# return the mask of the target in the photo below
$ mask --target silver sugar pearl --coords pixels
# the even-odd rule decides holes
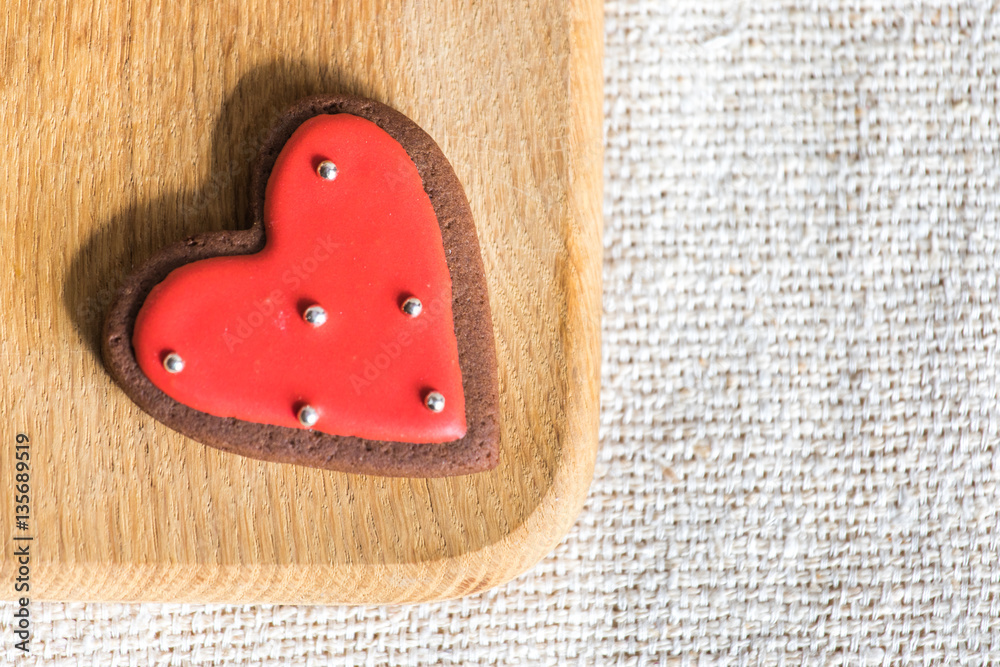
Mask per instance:
[[[298,420],[305,428],[310,428],[318,422],[319,414],[317,410],[308,404],[302,406],[297,413]]]
[[[331,161],[325,160],[318,165],[317,170],[318,175],[325,180],[332,181],[337,178],[338,172],[337,166]]]
[[[163,367],[170,373],[179,373],[184,369],[185,363],[181,356],[172,352],[167,355],[163,360]]]
[[[436,391],[429,392],[424,400],[424,403],[427,408],[433,412],[438,413],[443,412],[445,405],[445,397],[440,393]]]
[[[313,327],[319,327],[326,323],[328,315],[325,309],[318,305],[314,305],[308,307],[303,314],[303,319]]]
[[[416,317],[420,315],[422,311],[422,303],[417,297],[409,297],[404,302],[401,307],[402,312],[411,317]]]

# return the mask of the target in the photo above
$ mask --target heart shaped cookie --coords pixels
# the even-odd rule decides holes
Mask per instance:
[[[445,476],[486,470],[496,465],[499,445],[497,372],[488,296],[475,228],[466,196],[450,164],[430,137],[405,116],[379,103],[354,97],[324,96],[304,100],[284,114],[263,145],[254,175],[251,229],[204,234],[164,248],[127,279],[109,313],[103,336],[104,359],[113,376],[140,407],[172,428],[204,444],[255,458],[351,472],[399,476]]]

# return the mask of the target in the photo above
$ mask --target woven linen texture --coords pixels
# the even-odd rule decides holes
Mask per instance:
[[[408,607],[36,604],[33,663],[46,665],[607,664],[1000,664],[1000,544],[998,355],[1000,246],[1000,124],[996,96],[1000,62],[1000,7],[965,2],[670,2],[609,2],[606,6],[606,159],[602,445],[588,505],[566,541],[534,570],[503,588],[467,599]],[[8,605],[2,611],[7,659],[12,660]]]

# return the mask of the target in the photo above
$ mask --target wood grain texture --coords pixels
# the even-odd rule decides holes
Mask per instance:
[[[400,2],[290,3],[129,1],[13,3],[4,12],[0,116],[3,145],[3,307],[0,340],[3,362],[4,461],[0,461],[0,489],[12,490],[14,434],[29,434],[33,453],[33,599],[337,602],[417,601],[469,594],[507,581],[546,554],[568,530],[585,498],[596,453],[599,375],[601,148],[601,7],[595,0],[518,3]],[[501,463],[492,473],[436,480],[375,478],[260,462],[214,450],[182,437],[142,413],[113,383],[98,358],[101,321],[120,280],[161,246],[195,233],[248,226],[250,169],[263,134],[283,108],[302,97],[322,92],[368,96],[402,111],[434,136],[465,185],[482,243],[498,350],[502,417]],[[4,538],[0,596],[13,598],[13,542]],[[13,535],[13,495],[5,491],[0,502],[2,535]]]

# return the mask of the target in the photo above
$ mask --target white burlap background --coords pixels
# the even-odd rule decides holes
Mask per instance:
[[[1000,71],[1000,7],[965,2],[717,2],[611,2],[607,5],[605,297],[602,446],[589,503],[567,540],[532,572],[499,590],[449,603],[374,608],[69,604],[36,604],[35,664],[53,665],[366,664],[863,664],[1000,662],[1000,541],[998,349],[1000,326],[1000,126],[996,96]],[[3,650],[12,658],[7,624]]]

